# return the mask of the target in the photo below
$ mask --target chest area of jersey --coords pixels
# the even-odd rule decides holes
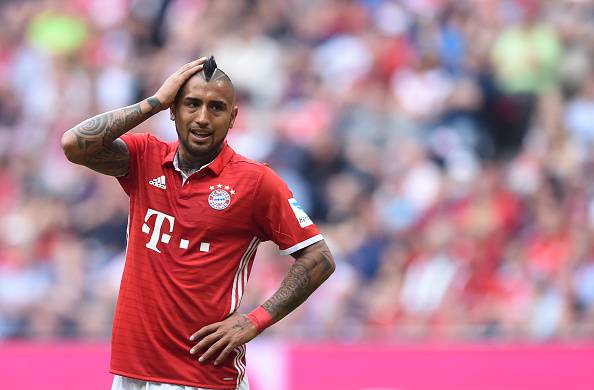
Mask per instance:
[[[142,179],[146,182],[141,188],[139,195],[144,207],[148,210],[154,210],[174,217],[179,228],[192,230],[199,226],[204,231],[232,233],[234,231],[243,231],[251,227],[251,201],[254,195],[255,187],[255,181],[237,174],[223,174],[216,176],[201,172],[196,173],[184,180],[180,172],[172,169],[149,169]]]

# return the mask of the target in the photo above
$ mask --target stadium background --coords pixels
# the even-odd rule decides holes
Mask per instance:
[[[152,94],[177,66],[197,56],[212,54],[238,87],[240,115],[228,141],[245,156],[272,163],[322,230],[338,262],[337,271],[305,305],[252,343],[248,357],[253,389],[412,389],[594,388],[594,153],[594,3],[584,0],[466,0],[216,0],[25,0],[0,3],[0,388],[107,388],[110,327],[124,256],[128,200],[115,181],[67,163],[59,147],[60,134],[86,117],[135,102]],[[263,245],[259,251],[242,311],[250,310],[275,291],[291,260],[277,255],[275,246]],[[163,112],[138,128],[174,140],[176,130]]]

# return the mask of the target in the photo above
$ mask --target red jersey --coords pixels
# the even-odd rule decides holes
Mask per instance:
[[[204,326],[223,320],[239,308],[247,284],[258,244],[263,241],[271,240],[277,243],[283,254],[289,254],[323,239],[318,230],[296,201],[284,182],[267,166],[250,160],[236,153],[226,143],[218,156],[209,164],[187,178],[177,168],[176,154],[178,142],[166,143],[149,134],[127,134],[120,138],[127,144],[130,156],[129,175],[117,179],[130,198],[127,255],[113,324],[111,373],[143,380],[215,389],[235,389],[245,376],[245,347],[237,348],[225,362],[215,367],[212,362],[200,363],[189,351],[194,344],[188,337]]]

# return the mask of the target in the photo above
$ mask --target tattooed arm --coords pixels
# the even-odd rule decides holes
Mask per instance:
[[[63,134],[61,144],[65,154],[71,162],[86,166],[98,172],[113,176],[122,176],[127,174],[129,170],[129,154],[126,144],[118,138],[156,113],[171,106],[179,90],[190,76],[201,70],[206,57],[204,57],[184,65],[169,77],[164,82],[155,95],[134,105],[101,114],[84,121]]]
[[[113,176],[122,176],[128,174],[129,164],[129,154],[126,144],[119,137],[145,120],[160,110],[161,104],[157,97],[151,97],[137,104],[98,115],[81,123],[64,133],[61,140],[62,147],[67,158],[72,162],[86,166],[98,172]]]
[[[285,277],[278,291],[261,306],[271,315],[273,322],[277,322],[291,312],[305,301],[335,270],[335,264],[332,256],[324,240],[322,240],[303,249],[293,254],[296,260]]]
[[[326,243],[322,240],[298,251],[293,254],[296,260],[285,277],[279,289],[262,306],[270,315],[274,324],[291,312],[305,301],[335,270],[335,263]],[[198,361],[205,362],[217,354],[214,364],[218,365],[226,359],[229,353],[239,346],[248,342],[259,334],[253,322],[249,320],[247,316],[236,312],[225,320],[204,327],[190,337],[190,341],[200,340],[190,351],[191,355],[204,350]]]

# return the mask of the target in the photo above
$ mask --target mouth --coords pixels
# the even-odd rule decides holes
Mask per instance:
[[[209,140],[213,133],[212,131],[204,129],[190,129],[189,131],[189,135],[191,139],[195,142],[202,143]]]

